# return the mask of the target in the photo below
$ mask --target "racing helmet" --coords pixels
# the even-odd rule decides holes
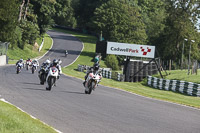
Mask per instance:
[[[95,63],[93,67],[95,69],[93,70],[98,70],[100,66],[98,63]]]
[[[48,59],[44,62],[48,65],[49,65],[51,61]]]
[[[20,62],[23,62],[23,59],[20,59]]]
[[[56,66],[58,64],[58,60],[56,59],[54,59],[53,62],[53,66]]]

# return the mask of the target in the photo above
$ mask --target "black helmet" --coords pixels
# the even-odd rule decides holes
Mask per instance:
[[[93,67],[95,69],[93,70],[98,70],[100,66],[98,63],[95,63]]]
[[[56,59],[53,60],[53,64],[55,67],[58,63],[58,60]]]

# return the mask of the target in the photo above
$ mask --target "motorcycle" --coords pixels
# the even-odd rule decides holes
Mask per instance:
[[[32,74],[34,74],[34,72],[35,72],[37,68],[37,64],[35,63],[33,63],[32,66]]]
[[[23,65],[22,63],[18,63],[16,66],[16,72],[18,75],[21,71],[21,67],[22,69]]]
[[[65,52],[65,57],[67,57],[68,53],[67,49]]]
[[[49,90],[50,92],[51,88],[55,85],[57,78],[58,80],[59,74],[59,70],[55,67],[50,67],[47,77],[47,81],[46,79],[47,85],[46,90]]]
[[[26,63],[26,67],[27,71],[29,68],[29,66],[30,68],[32,64],[31,60],[27,60]]]
[[[85,87],[85,94],[91,94],[92,90],[94,91],[96,87],[97,87],[99,82],[101,81],[102,77],[101,73],[95,73],[91,72],[91,74],[90,72],[86,80]]]
[[[38,76],[40,80],[40,84],[43,85],[44,85],[45,80],[46,82],[46,78],[47,74],[46,76],[46,71],[47,67],[46,69],[47,65],[46,67],[44,66],[42,66],[38,73]]]

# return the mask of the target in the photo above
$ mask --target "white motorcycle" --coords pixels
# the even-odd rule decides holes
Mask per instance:
[[[55,85],[56,81],[58,78],[59,74],[59,70],[55,67],[50,67],[49,70],[48,74],[46,79],[47,79],[46,83],[47,81],[47,85],[46,90],[49,90],[49,92],[54,85]]]
[[[99,73],[95,73],[91,72],[90,74],[89,72],[87,79],[86,78],[85,89],[85,94],[91,94],[92,90],[94,91],[96,87],[97,87],[99,82],[100,82],[102,78],[102,74],[98,72]]]
[[[28,71],[29,67],[31,67],[32,63],[29,59],[27,62],[26,60],[26,68]]]
[[[34,74],[34,73],[37,69],[37,63],[32,63],[32,74]]]

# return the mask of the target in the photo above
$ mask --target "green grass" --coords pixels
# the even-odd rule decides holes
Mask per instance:
[[[155,89],[147,86],[145,81],[136,83],[130,82],[120,82],[110,79],[103,78],[101,83],[99,84],[106,86],[112,87],[128,91],[133,93],[152,98],[176,103],[194,107],[199,108],[200,108],[200,98],[198,97],[189,96],[182,94],[174,92],[162,90]],[[77,61],[72,65],[67,67],[68,68],[63,68],[63,72],[68,75],[82,79],[84,79],[85,73],[77,71],[77,68],[78,64],[87,65],[91,66],[93,62],[92,61],[92,60],[95,55],[95,47],[96,41],[97,39],[95,37],[84,34],[77,33],[58,29],[54,29],[58,31],[67,33],[72,34],[81,40],[84,44],[84,49]],[[192,75],[188,79],[186,74],[185,78],[182,78],[182,80],[195,81],[197,82],[200,77],[194,76],[196,75]],[[183,77],[181,75],[180,77],[180,72],[178,71],[173,74],[172,75],[172,71],[170,76],[165,78],[169,78],[176,79]],[[101,63],[101,67],[105,67],[105,65],[103,61]]]
[[[0,101],[0,132],[3,133],[56,133],[56,131],[50,127],[44,124],[40,121],[36,119],[31,118],[28,114],[25,113],[20,111],[20,110],[13,106],[4,102]]]
[[[41,45],[43,38],[41,37],[39,38],[37,38],[36,41],[39,46]]]
[[[165,72],[162,72],[163,75],[165,79],[178,80],[186,81],[188,82],[192,82],[200,84],[200,70],[198,70],[197,74],[195,74],[191,75],[191,72],[188,76],[187,72],[188,74],[188,70],[184,69],[186,70],[180,70],[166,71],[168,75],[167,76]],[[155,76],[160,78],[160,75],[155,75]]]
[[[51,46],[52,42],[51,38],[46,34],[45,33],[44,40],[44,44],[42,49],[39,53],[37,48],[36,50],[32,45],[25,45],[24,50],[20,49],[21,48],[8,49],[7,56],[8,54],[9,60],[9,64],[15,64],[17,60],[21,59],[21,58],[25,60],[29,58],[34,58],[42,56],[44,53],[48,51]]]

